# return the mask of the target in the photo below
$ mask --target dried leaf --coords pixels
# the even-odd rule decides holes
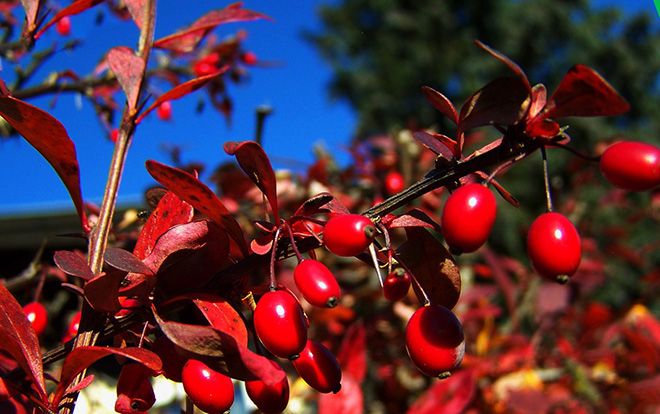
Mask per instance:
[[[279,217],[276,184],[276,178],[270,162],[262,147],[258,143],[251,141],[238,142],[240,143],[230,142],[224,144],[224,150],[230,155],[234,155],[240,166],[246,174],[258,187],[267,198],[271,207],[275,224],[280,222]]]
[[[176,345],[185,350],[202,358],[206,364],[215,370],[222,372],[231,377],[245,381],[260,380],[270,385],[275,384],[284,379],[285,373],[280,367],[270,363],[268,359],[253,352],[241,344],[231,335],[208,326],[193,325],[163,320],[154,310],[154,316],[163,333]]]
[[[64,127],[58,120],[42,110],[27,103],[9,96],[0,96],[0,115],[38,151],[42,154],[55,170],[67,189],[77,210],[83,229],[89,231],[86,215],[84,209],[80,185],[80,176],[75,147]]]
[[[35,36],[35,39],[37,39],[50,27],[55,24],[64,17],[74,15],[81,13],[90,8],[104,1],[105,0],[77,0],[63,8],[47,23],[43,26]],[[26,0],[22,0],[25,2]]]
[[[149,113],[160,106],[163,102],[175,100],[179,99],[201,88],[214,79],[227,72],[230,66],[225,66],[220,68],[214,73],[189,80],[176,86],[158,97],[147,109],[142,112],[136,120],[136,123],[140,123]]]
[[[65,359],[62,367],[60,380],[52,398],[53,405],[58,405],[66,390],[77,375],[88,368],[97,361],[105,356],[116,355],[130,359],[143,365],[155,373],[161,372],[162,364],[160,359],[155,353],[143,348],[119,348],[92,346],[84,346],[73,349],[69,355]]]
[[[617,115],[627,112],[630,108],[629,104],[619,95],[613,87],[594,70],[587,66],[578,64],[572,67],[564,77],[548,102],[544,116],[551,118],[560,118],[568,116],[610,116]]]
[[[134,51],[127,47],[115,47],[108,52],[107,59],[108,64],[111,70],[115,75],[126,95],[129,110],[134,110],[137,106],[140,91],[145,69],[145,63],[143,59],[136,55]]]
[[[147,275],[153,275],[152,270],[139,259],[135,256],[126,250],[114,247],[108,247],[105,252],[104,257],[105,263],[119,270],[127,272],[139,273]]]
[[[417,227],[406,228],[407,240],[399,249],[399,256],[413,274],[423,289],[432,304],[441,305],[449,309],[453,308],[458,300],[461,288],[461,280],[459,270],[454,259],[441,242],[431,235],[427,230]],[[412,284],[419,297],[423,297],[416,284]]]
[[[210,11],[188,27],[168,36],[159,39],[154,42],[154,47],[166,49],[181,53],[187,53],[192,52],[208,33],[220,24],[255,20],[260,19],[268,19],[266,15],[242,8],[242,3],[233,3],[222,9]]]
[[[458,124],[458,114],[454,106],[450,100],[441,93],[432,88],[427,86],[423,86],[422,91],[426,97],[429,102],[439,111],[446,117],[455,124]]]
[[[10,354],[21,368],[33,382],[39,396],[42,400],[46,398],[42,359],[39,342],[36,334],[21,307],[13,296],[6,288],[4,284],[0,284],[0,348]]]
[[[143,259],[150,254],[158,238],[173,226],[180,224],[185,224],[191,222],[193,215],[193,207],[188,203],[182,200],[175,194],[171,192],[167,192],[160,200],[140,232],[133,253],[138,259]]]
[[[232,240],[239,250],[232,249],[232,255],[242,255],[244,256],[248,254],[248,248],[241,229],[238,223],[227,209],[213,192],[213,191],[200,181],[194,176],[182,170],[162,164],[152,160],[147,160],[146,165],[147,169],[154,179],[174,193],[183,200],[189,203],[196,209],[206,215],[227,231]]]
[[[57,267],[64,272],[72,276],[88,280],[94,277],[94,275],[85,259],[78,254],[70,251],[56,251],[54,254],[53,259]]]

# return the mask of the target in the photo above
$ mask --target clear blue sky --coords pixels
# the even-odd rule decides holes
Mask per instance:
[[[224,25],[216,31],[219,36],[230,34],[243,27],[249,34],[245,45],[264,60],[282,63],[271,68],[256,68],[249,83],[231,88],[231,95],[236,100],[232,126],[228,127],[220,115],[207,106],[207,110],[201,117],[193,112],[200,93],[173,103],[174,120],[166,124],[151,117],[140,125],[128,158],[127,166],[120,190],[120,203],[140,200],[141,194],[153,181],[144,168],[144,162],[150,158],[169,163],[168,157],[161,147],[163,143],[176,144],[183,148],[183,161],[200,161],[212,168],[226,158],[221,146],[225,141],[252,139],[254,134],[254,108],[266,103],[274,108],[274,113],[267,121],[264,146],[277,169],[291,166],[278,160],[286,158],[309,164],[313,159],[312,148],[314,143],[325,143],[341,164],[349,160],[345,148],[351,137],[356,117],[345,104],[329,102],[325,88],[332,74],[314,49],[300,38],[301,30],[318,28],[318,21],[315,13],[319,5],[339,0],[312,0],[289,2],[246,0],[244,6],[272,16],[273,20]],[[64,210],[72,208],[67,192],[49,165],[22,139],[0,140],[0,170],[4,176],[0,201],[0,214],[27,213],[37,211]],[[101,198],[113,145],[106,140],[89,104],[83,101],[79,107],[73,94],[59,97],[55,108],[50,108],[51,98],[31,102],[49,111],[65,125],[77,148],[81,171],[84,199],[99,203]],[[70,54],[64,53],[49,68],[62,70],[69,59],[78,62],[84,56],[79,72],[88,74],[106,49],[120,45],[135,47],[138,32],[131,23],[121,23],[110,17],[99,28],[92,24],[95,12],[72,17],[74,37],[87,39],[85,45]],[[163,2],[157,21],[157,38],[192,22],[211,6],[221,7],[229,3],[192,0],[172,8],[171,2]],[[614,0],[596,0],[598,5],[619,5],[629,11],[647,10],[655,15],[653,0],[620,1]],[[59,39],[52,31],[39,42],[42,48]],[[0,78],[11,76],[0,71]]]

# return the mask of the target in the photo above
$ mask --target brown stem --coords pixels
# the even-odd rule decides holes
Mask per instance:
[[[99,215],[98,223],[91,235],[88,250],[88,263],[94,275],[100,274],[103,266],[103,259],[115,209],[122,175],[135,126],[136,108],[127,107],[124,112],[119,135],[113,154],[104,195]],[[104,326],[105,316],[95,312],[86,301],[83,305],[79,332],[74,341],[73,348],[95,345]],[[140,36],[138,54],[144,60],[146,68],[154,35],[155,6],[156,0],[147,0],[145,18]],[[60,414],[67,414],[71,412],[77,398],[77,393],[62,401]],[[72,385],[76,385],[85,375],[84,371],[77,376]],[[145,71],[141,73],[140,88],[141,95]]]

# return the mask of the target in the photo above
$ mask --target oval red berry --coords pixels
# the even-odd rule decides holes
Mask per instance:
[[[23,311],[25,314],[32,327],[38,336],[42,334],[46,329],[48,322],[48,316],[47,312],[45,308],[41,303],[37,302],[31,302],[23,307]]]
[[[245,386],[248,396],[261,411],[266,414],[273,414],[283,412],[288,404],[289,396],[289,384],[286,376],[279,382],[272,385],[268,385],[262,381],[257,380],[253,381],[246,381]],[[273,361],[269,362],[275,366],[278,365]]]
[[[341,388],[341,382],[342,372],[336,357],[323,345],[318,341],[308,340],[304,350],[300,353],[300,357],[294,360],[293,364],[300,377],[309,385],[313,388],[322,393],[337,393]]]
[[[336,255],[348,257],[357,255],[363,252],[371,243],[375,234],[375,229],[373,223],[367,217],[357,214],[343,214],[341,215],[336,215],[329,219],[324,228],[323,239],[324,243],[329,250]]]
[[[312,305],[320,307],[333,307],[337,304],[341,294],[341,290],[335,277],[329,269],[322,263],[316,260],[307,259],[300,262],[294,270],[294,279],[295,283],[303,297]]]
[[[283,358],[294,358],[304,349],[307,339],[307,319],[297,299],[288,290],[276,290],[264,294],[260,299],[254,311],[254,324],[257,335],[267,350],[274,355]]]
[[[647,143],[631,141],[623,141],[614,144],[607,148],[600,158],[600,169],[602,173],[609,182],[615,186],[624,189],[634,191],[643,191],[652,189],[660,185],[660,148]]]
[[[471,183],[457,189],[447,200],[442,213],[441,226],[443,235],[450,248],[457,252],[473,252],[483,245],[489,236],[495,221],[497,205],[495,197],[490,190],[481,184]]]
[[[409,274],[402,269],[398,268],[389,273],[383,282],[383,293],[386,299],[393,301],[399,300],[406,296],[411,285],[411,278]]]
[[[540,215],[529,228],[527,240],[527,252],[535,270],[544,277],[562,281],[576,272],[581,259],[581,242],[579,234],[573,224],[564,216],[558,213],[552,212]]]
[[[463,330],[461,324],[453,312],[443,306],[435,305],[429,305],[416,310],[408,323],[406,329],[406,348],[413,363],[422,373],[432,377],[445,376],[460,365],[464,354],[465,346]]]
[[[195,406],[208,413],[223,413],[229,409],[233,403],[234,399],[234,392],[232,380],[223,374],[212,369],[202,362],[194,359],[189,359],[185,364],[182,371],[182,381],[184,389],[186,393]]]

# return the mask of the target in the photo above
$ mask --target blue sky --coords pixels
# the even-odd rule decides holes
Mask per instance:
[[[260,59],[278,63],[271,68],[255,68],[248,83],[230,88],[236,103],[231,127],[227,126],[222,117],[208,107],[202,116],[194,114],[194,108],[201,94],[190,96],[173,103],[174,120],[166,123],[151,116],[140,125],[128,158],[126,170],[120,189],[120,204],[141,200],[141,194],[153,181],[143,166],[148,159],[170,162],[162,144],[175,144],[183,148],[183,161],[201,161],[211,168],[227,158],[221,148],[225,141],[252,139],[254,134],[254,109],[266,103],[275,109],[267,121],[264,146],[277,169],[307,164],[313,161],[312,146],[322,142],[342,164],[348,161],[346,148],[355,124],[355,116],[345,104],[330,101],[325,90],[332,74],[313,47],[300,38],[301,30],[318,28],[319,24],[315,13],[319,5],[339,0],[311,0],[291,2],[245,0],[245,7],[262,12],[272,17],[273,21],[259,21],[221,26],[217,31],[218,36],[230,35],[241,27],[249,31],[245,46],[255,52]],[[49,165],[22,139],[0,140],[0,170],[4,176],[0,201],[0,214],[23,214],[39,211],[67,210],[72,208],[67,192]],[[112,151],[112,144],[106,140],[90,106],[83,100],[81,106],[74,95],[61,95],[53,109],[49,98],[30,102],[50,112],[64,124],[76,146],[80,163],[83,195],[86,200],[100,203]],[[107,18],[100,28],[93,25],[95,12],[72,17],[73,37],[87,39],[84,46],[70,53],[62,53],[48,69],[61,69],[74,59],[81,74],[90,72],[105,50],[120,45],[135,47],[138,32],[132,24]],[[202,0],[189,0],[186,7],[172,7],[170,2],[162,2],[157,21],[157,38],[190,23],[211,7],[210,2]],[[620,1],[613,0],[597,0],[599,5],[619,5],[630,11],[647,10],[655,15],[653,0]],[[41,40],[40,47],[62,41],[52,31]],[[221,7],[229,3],[213,1],[213,7]],[[0,78],[11,76],[0,70]],[[45,70],[38,75],[42,78],[49,73]],[[286,159],[295,160],[295,164],[282,161]]]

